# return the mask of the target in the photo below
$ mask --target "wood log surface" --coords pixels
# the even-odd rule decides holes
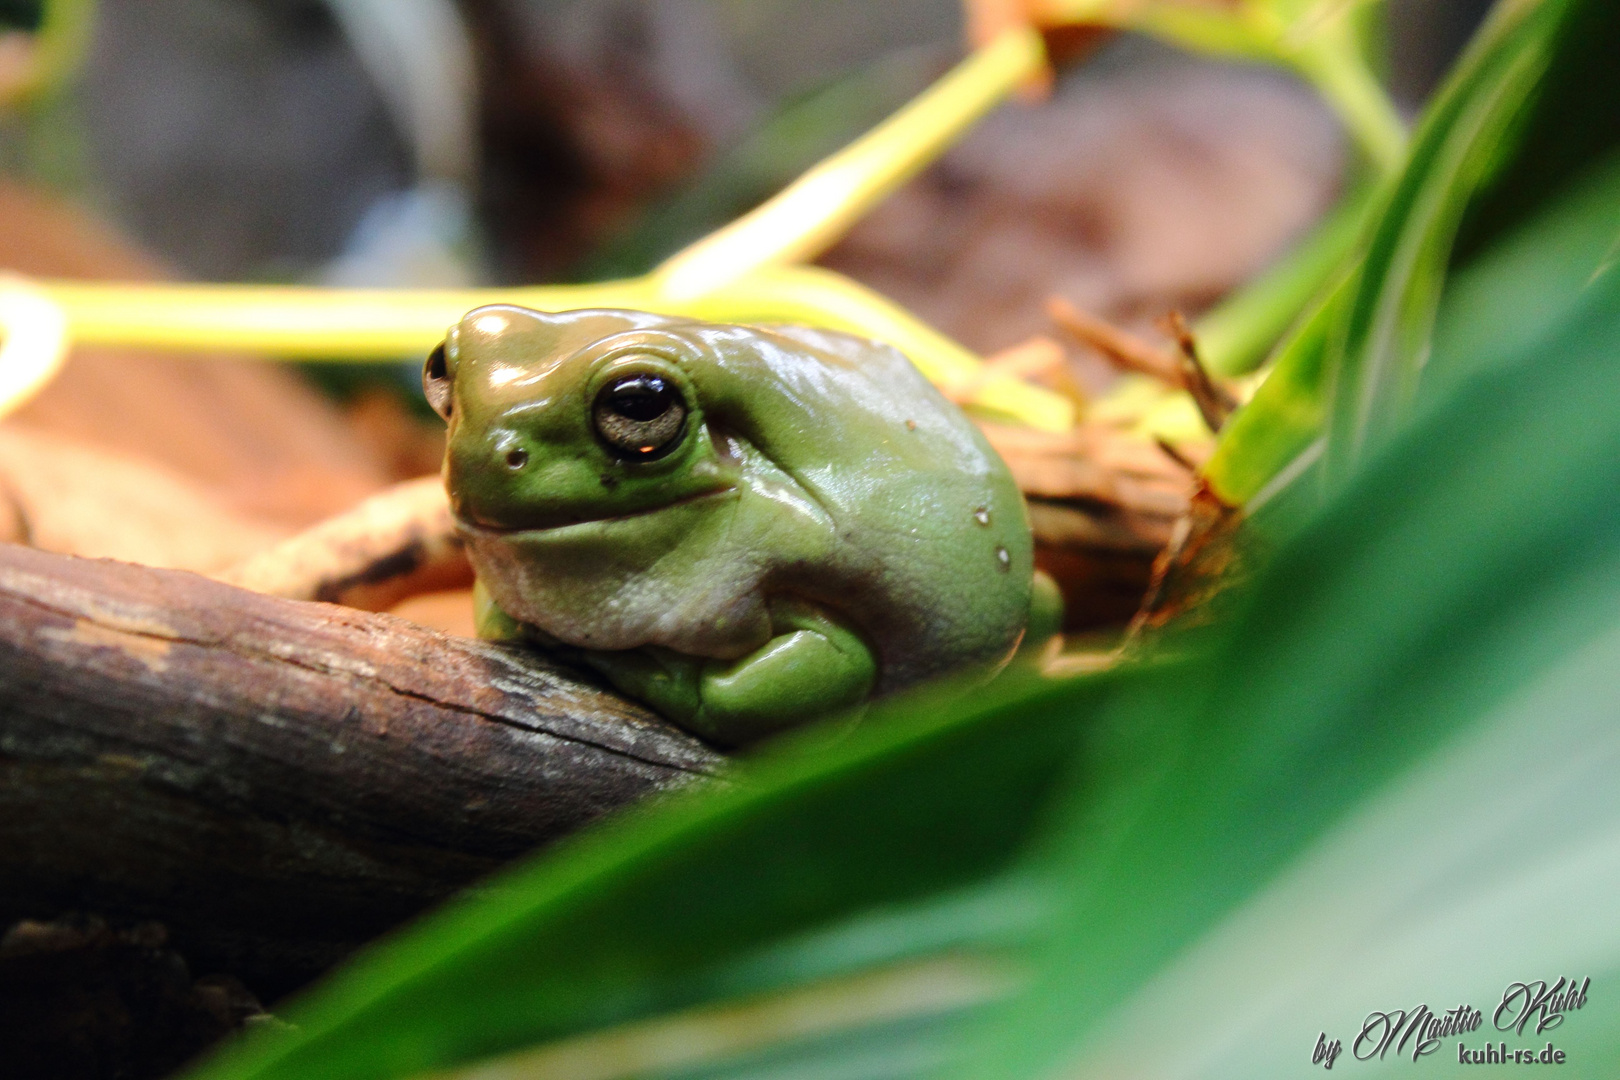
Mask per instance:
[[[110,920],[160,919],[195,972],[232,974],[268,1002],[306,982],[360,944],[520,855],[642,797],[721,773],[721,756],[660,719],[538,656],[434,631],[391,616],[260,595],[192,574],[0,545],[0,924],[86,909]]]

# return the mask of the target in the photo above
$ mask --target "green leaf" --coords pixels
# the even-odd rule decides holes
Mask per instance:
[[[1540,212],[1545,203],[1620,148],[1620,82],[1614,77],[1612,45],[1620,16],[1611,4],[1582,3],[1571,6],[1562,20],[1552,62],[1514,139],[1504,147],[1509,151],[1493,169],[1485,188],[1474,200],[1460,234],[1453,263],[1463,267],[1505,234]]]
[[[1473,259],[1526,217],[1562,195],[1574,176],[1620,143],[1614,122],[1594,122],[1566,140],[1582,149],[1556,154],[1557,169],[1543,164],[1546,140],[1532,133],[1581,125],[1591,113],[1620,114],[1620,86],[1591,42],[1609,40],[1620,31],[1614,7],[1589,0],[1544,0],[1500,6],[1426,113],[1405,171],[1376,198],[1375,226],[1342,274],[1340,292],[1329,296],[1281,347],[1266,384],[1228,426],[1206,473],[1216,492],[1233,504],[1244,504],[1314,470],[1305,468],[1325,453],[1332,476],[1344,478],[1367,450],[1401,427],[1416,400],[1451,263]]]
[[[1331,473],[1346,476],[1363,453],[1399,426],[1414,399],[1457,230],[1470,203],[1525,122],[1526,104],[1557,57],[1561,39],[1580,28],[1580,0],[1548,0],[1532,5],[1502,8],[1464,60],[1459,77],[1446,88],[1417,135],[1408,166],[1394,188],[1380,223],[1372,235],[1360,276],[1360,285],[1328,364],[1333,380],[1327,463]]]
[[[1424,371],[1424,394],[1439,392],[1454,379],[1516,355],[1562,324],[1601,277],[1612,272],[1620,261],[1620,151],[1581,174],[1562,194],[1473,258],[1449,279],[1436,320],[1431,357]]]
[[[1280,349],[1269,373],[1248,404],[1233,415],[1222,430],[1215,454],[1202,472],[1216,494],[1229,504],[1242,506],[1251,514],[1317,464],[1325,447],[1324,429],[1327,413],[1328,357],[1334,333],[1343,320],[1357,282],[1354,275],[1342,279]]]

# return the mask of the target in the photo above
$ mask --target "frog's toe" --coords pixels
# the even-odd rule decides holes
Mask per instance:
[[[1019,659],[1043,656],[1054,639],[1061,634],[1064,611],[1064,601],[1059,587],[1054,579],[1043,571],[1035,570],[1032,584],[1029,614],[1024,634],[1017,653]]]

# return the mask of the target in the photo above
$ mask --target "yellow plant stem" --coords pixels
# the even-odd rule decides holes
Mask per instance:
[[[291,358],[394,361],[403,356],[424,355],[468,309],[490,303],[511,303],[550,311],[584,307],[626,307],[718,321],[811,323],[886,341],[902,351],[933,381],[945,386],[977,377],[983,361],[886,298],[832,271],[808,267],[765,268],[705,294],[676,300],[661,293],[654,277],[581,285],[464,290],[365,290],[209,284],[130,284],[42,283],[40,288],[65,314],[76,342],[154,348],[241,351]],[[1073,406],[1059,395],[1007,376],[985,378],[970,404],[1046,430],[1064,430],[1073,423]]]
[[[1027,25],[1005,30],[902,109],[844,149],[825,159],[767,202],[671,257],[654,272],[664,293],[677,300],[700,295],[766,266],[807,261],[820,255],[858,219],[943,152],[968,128],[1046,64],[1044,46],[1039,34]]]
[[[226,284],[94,284],[62,281],[41,284],[68,316],[75,343],[161,349],[254,352],[283,358],[393,362],[406,355],[425,354],[468,309],[490,303],[510,303],[555,310],[586,306],[640,306],[650,292],[633,282],[596,285],[457,290],[357,289]]]
[[[1334,47],[1316,39],[1289,58],[1291,63],[1333,107],[1362,150],[1384,176],[1394,175],[1405,162],[1408,148],[1408,132],[1394,105],[1354,46]],[[1348,38],[1348,28],[1340,27],[1337,32]]]

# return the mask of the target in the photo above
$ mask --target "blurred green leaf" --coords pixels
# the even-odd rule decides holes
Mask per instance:
[[[1563,323],[1597,280],[1620,264],[1620,151],[1578,176],[1566,191],[1454,273],[1448,281],[1437,316],[1430,359],[1423,372],[1422,396],[1441,392],[1453,380],[1518,354]]]
[[[1613,68],[1613,44],[1620,15],[1610,3],[1577,3],[1563,10],[1551,64],[1536,88],[1532,106],[1521,113],[1513,138],[1501,142],[1502,157],[1491,165],[1483,188],[1471,203],[1457,242],[1453,263],[1461,267],[1542,210],[1549,199],[1556,196],[1620,147],[1620,93]]]
[[[1373,232],[1344,326],[1330,350],[1327,366],[1334,377],[1327,460],[1329,471],[1346,475],[1366,449],[1396,429],[1414,398],[1456,234],[1467,207],[1521,128],[1522,114],[1545,73],[1558,59],[1558,47],[1581,23],[1569,14],[1576,4],[1549,0],[1535,5],[1518,5],[1525,12],[1515,21],[1512,7],[1502,8],[1463,61],[1458,79],[1446,88],[1418,134],[1408,168],[1396,184],[1377,228]]]
[[[1231,417],[1221,431],[1215,454],[1203,472],[1215,492],[1230,504],[1243,506],[1252,514],[1282,488],[1297,483],[1300,476],[1318,464],[1325,446],[1327,366],[1332,337],[1353,297],[1354,276],[1344,277],[1280,348],[1271,369],[1251,400]]]
[[[1529,133],[1580,125],[1589,112],[1620,113],[1620,86],[1593,41],[1613,40],[1620,15],[1611,5],[1583,0],[1542,0],[1501,5],[1431,105],[1416,135],[1408,167],[1379,198],[1374,227],[1348,269],[1347,283],[1282,345],[1268,382],[1228,427],[1206,474],[1218,493],[1234,505],[1251,501],[1279,476],[1288,481],[1325,450],[1332,475],[1347,476],[1365,451],[1399,428],[1415,399],[1460,227],[1466,230],[1458,257],[1472,257],[1518,219],[1560,196],[1573,175],[1620,142],[1620,131],[1613,123],[1593,123],[1570,141],[1583,150],[1555,155],[1564,165],[1552,170],[1541,161],[1545,140]],[[1526,196],[1511,193],[1539,189],[1539,201],[1527,210]]]

